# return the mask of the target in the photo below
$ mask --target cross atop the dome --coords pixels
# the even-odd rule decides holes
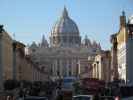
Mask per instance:
[[[64,5],[63,15],[62,13],[63,18],[69,17],[68,16],[68,12],[65,6]]]

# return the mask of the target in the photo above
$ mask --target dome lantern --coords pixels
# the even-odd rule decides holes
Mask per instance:
[[[62,14],[62,15],[63,18],[67,18],[68,16],[68,12],[65,6]]]

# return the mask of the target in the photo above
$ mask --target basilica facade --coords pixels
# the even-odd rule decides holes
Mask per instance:
[[[64,9],[60,18],[55,24],[52,29],[49,37],[50,41],[48,42],[45,38],[45,36],[42,37],[42,39],[41,43],[37,44],[34,41],[29,47],[29,54],[31,57],[33,62],[39,66],[39,68],[49,75],[50,77],[55,78],[69,76],[76,76],[76,77],[86,73],[88,74],[86,75],[91,77],[91,72],[89,71],[91,67],[92,63],[88,61],[88,57],[89,57],[93,58],[97,53],[101,52],[101,47],[99,43],[96,43],[96,41],[91,42],[86,35],[84,39],[81,39],[80,33],[77,25],[76,24],[69,16],[67,9],[64,6]]]

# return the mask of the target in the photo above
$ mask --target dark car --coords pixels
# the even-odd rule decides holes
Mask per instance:
[[[42,97],[32,96],[30,97],[25,97],[24,100],[48,100],[48,98],[46,97]]]

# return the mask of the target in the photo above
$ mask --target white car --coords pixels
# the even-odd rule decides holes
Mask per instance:
[[[91,95],[77,95],[72,97],[74,98],[71,100],[93,100],[93,96]]]
[[[133,100],[133,97],[127,97],[125,98],[121,98],[121,100]]]

